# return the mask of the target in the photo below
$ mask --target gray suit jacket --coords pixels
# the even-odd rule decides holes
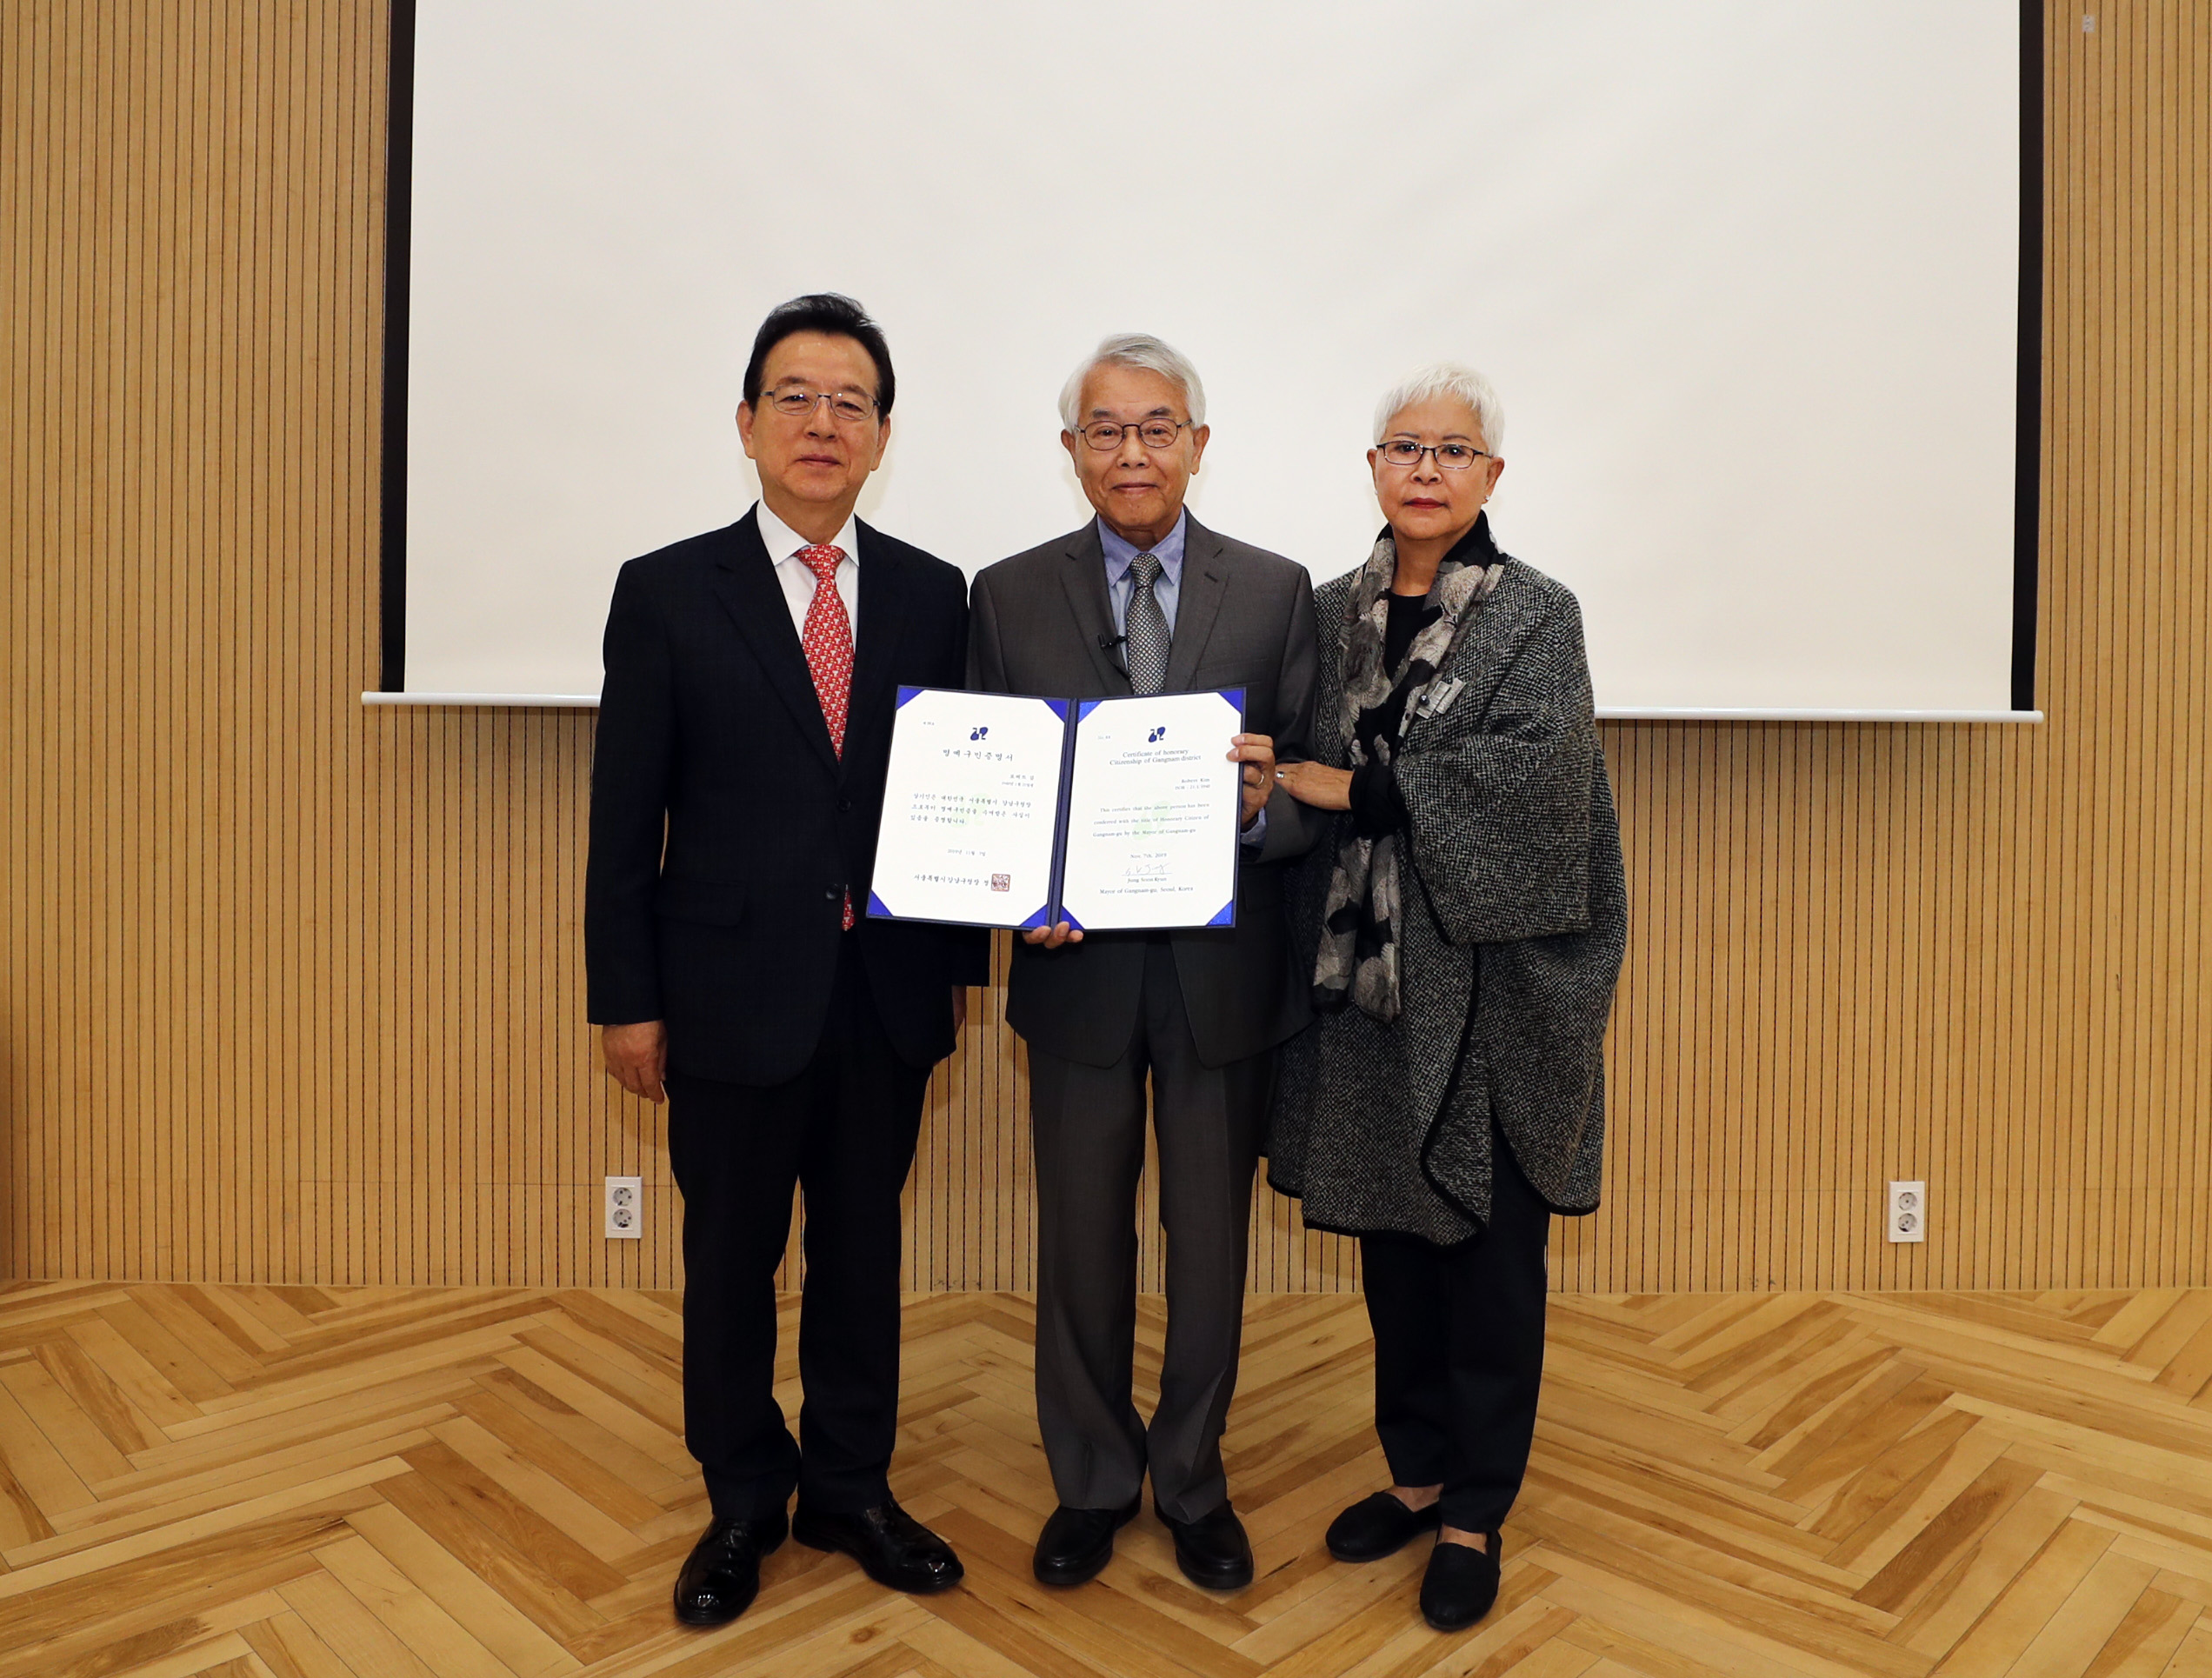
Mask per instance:
[[[1249,731],[1272,735],[1280,758],[1306,758],[1313,717],[1316,653],[1313,593],[1307,571],[1291,560],[1213,533],[1190,517],[1166,685],[1169,692],[1243,688]],[[1269,802],[1265,841],[1243,851],[1235,928],[1169,933],[1190,1028],[1201,1057],[1216,1067],[1253,1055],[1293,1035],[1311,1016],[1308,978],[1292,959],[1285,907],[1285,870],[1311,847],[1325,818],[1277,789]],[[1077,698],[1127,696],[1130,684],[1110,646],[1116,634],[1096,523],[983,569],[972,584],[969,683],[978,690]],[[1008,1021],[1036,1049],[1087,1065],[1110,1066],[1129,1049],[1136,1029],[1147,934],[1098,932],[1055,951],[1015,943]]]

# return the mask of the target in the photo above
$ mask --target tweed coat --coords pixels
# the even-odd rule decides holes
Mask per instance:
[[[1619,828],[1597,731],[1577,602],[1564,585],[1511,558],[1479,616],[1462,630],[1436,680],[1465,682],[1441,714],[1408,717],[1393,762],[1409,826],[1399,934],[1403,1011],[1387,1026],[1354,1007],[1320,1015],[1283,1049],[1270,1122],[1269,1178],[1279,1191],[1301,1197],[1309,1224],[1349,1233],[1398,1231],[1447,1245],[1475,1235],[1488,1222],[1492,1178],[1492,1115],[1528,1181],[1556,1212],[1589,1212],[1598,1203],[1603,1135],[1602,1036],[1625,948],[1628,909]],[[1313,757],[1321,763],[1347,762],[1340,699],[1347,608],[1356,571],[1318,589],[1319,660]],[[1337,842],[1352,817],[1343,814],[1297,871],[1289,903],[1296,948],[1311,960]]]

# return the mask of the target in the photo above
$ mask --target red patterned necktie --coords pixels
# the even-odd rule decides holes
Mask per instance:
[[[850,621],[835,582],[836,569],[845,556],[843,550],[834,546],[816,544],[801,549],[796,557],[815,575],[816,585],[801,633],[803,649],[832,743],[841,760],[848,717],[854,655]],[[856,922],[849,890],[843,907],[842,929],[850,930]]]

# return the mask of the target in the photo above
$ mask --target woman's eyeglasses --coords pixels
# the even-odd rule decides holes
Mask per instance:
[[[1464,443],[1450,443],[1426,446],[1409,439],[1396,438],[1376,445],[1382,458],[1394,466],[1416,467],[1424,454],[1433,454],[1439,469],[1456,471],[1469,469],[1480,459],[1493,457],[1486,451]]]

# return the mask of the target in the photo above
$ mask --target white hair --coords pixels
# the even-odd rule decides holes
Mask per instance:
[[[1373,429],[1375,443],[1381,443],[1393,418],[1409,406],[1439,396],[1449,396],[1464,403],[1476,416],[1486,451],[1495,456],[1502,455],[1504,417],[1501,401],[1487,378],[1476,370],[1456,363],[1437,363],[1422,370],[1386,391],[1376,410]]]
[[[1159,338],[1145,334],[1115,334],[1102,340],[1091,355],[1078,365],[1062,390],[1058,407],[1064,429],[1071,432],[1081,429],[1079,407],[1083,384],[1095,369],[1108,364],[1134,367],[1156,373],[1181,387],[1191,424],[1196,427],[1205,423],[1205,401],[1203,385],[1194,365],[1180,352]]]

